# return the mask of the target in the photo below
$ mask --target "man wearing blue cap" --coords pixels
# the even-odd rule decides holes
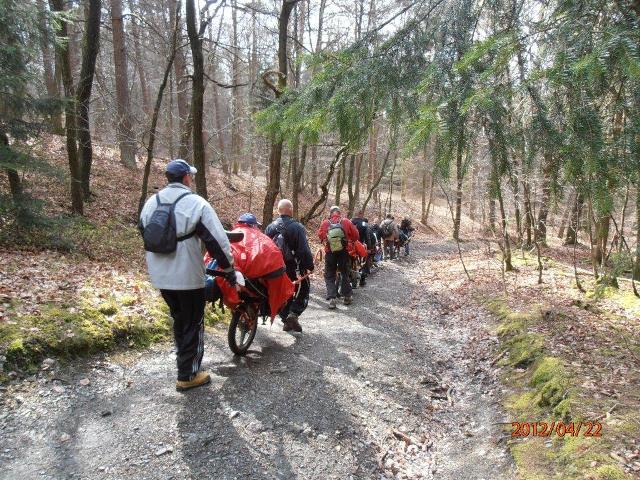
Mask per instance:
[[[165,173],[169,184],[146,201],[141,213],[139,226],[145,243],[147,265],[152,284],[159,289],[171,312],[177,355],[178,376],[176,386],[179,392],[210,383],[210,375],[200,369],[204,351],[205,268],[202,256],[201,241],[226,274],[225,279],[234,286],[236,280],[229,240],[216,212],[206,200],[191,191],[191,185],[197,170],[181,158],[168,162]]]

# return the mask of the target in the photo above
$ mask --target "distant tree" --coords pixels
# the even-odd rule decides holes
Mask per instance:
[[[90,127],[90,102],[98,52],[100,43],[100,25],[102,4],[101,0],[88,0],[84,36],[82,46],[82,63],[77,88],[77,133],[83,195],[85,200],[90,199],[90,180],[93,155]]]
[[[131,107],[130,107],[128,74],[127,67],[127,53],[125,37],[124,20],[122,9],[122,0],[110,0],[111,10],[111,18],[113,38],[113,49],[115,76],[116,99],[117,111],[117,135],[120,151],[121,163],[128,168],[135,168],[136,164],[135,155],[136,151],[134,135],[132,128]]]
[[[51,9],[57,16],[55,25],[56,37],[56,49],[60,66],[65,97],[65,123],[67,154],[71,178],[70,184],[72,204],[72,213],[83,215],[83,200],[81,168],[78,156],[77,135],[77,125],[75,99],[76,98],[71,65],[71,58],[69,50],[69,18],[64,9],[65,4],[64,0],[50,0]]]
[[[17,206],[24,200],[23,196],[24,190],[19,172],[29,169],[47,168],[46,164],[28,155],[22,147],[25,141],[37,135],[43,129],[43,116],[47,113],[55,114],[55,104],[49,99],[40,99],[34,96],[28,84],[35,79],[36,70],[33,65],[36,58],[34,45],[37,45],[39,36],[42,32],[39,27],[38,13],[32,4],[16,0],[5,0],[0,3],[0,92],[0,166],[7,174],[13,202]]]

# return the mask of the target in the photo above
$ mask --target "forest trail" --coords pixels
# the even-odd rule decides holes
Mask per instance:
[[[162,344],[144,352],[134,352],[90,360],[83,366],[56,367],[55,373],[44,373],[24,383],[20,391],[6,394],[0,421],[0,479],[60,478],[231,479],[305,479],[388,478],[487,479],[514,478],[506,443],[507,432],[500,423],[509,421],[500,412],[498,386],[490,364],[495,345],[484,315],[463,316],[458,309],[431,292],[423,275],[429,268],[429,255],[455,250],[455,244],[415,242],[412,257],[382,264],[365,288],[356,290],[353,306],[327,311],[323,287],[316,278],[309,307],[301,320],[305,332],[300,337],[284,333],[278,320],[272,327],[260,326],[249,356],[234,359],[226,344],[226,330],[207,333],[203,367],[212,372],[212,385],[183,394],[174,390],[174,355],[169,344]]]

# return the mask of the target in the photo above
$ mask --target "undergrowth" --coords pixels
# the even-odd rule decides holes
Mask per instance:
[[[12,320],[0,323],[0,356],[2,360],[0,367],[0,381],[8,381],[7,371],[28,374],[37,371],[43,359],[50,357],[68,359],[113,350],[117,348],[143,348],[172,336],[172,323],[167,306],[158,295],[149,296],[140,306],[140,299],[127,294],[119,296],[112,295],[105,299],[99,299],[93,296],[83,295],[76,305],[47,304],[42,306],[37,313],[25,315],[12,315]],[[210,326],[226,321],[227,313],[207,306],[205,313],[205,325]]]
[[[574,379],[565,359],[552,356],[544,348],[546,337],[534,331],[537,323],[545,321],[541,311],[534,308],[525,313],[511,310],[503,300],[493,299],[486,303],[487,308],[500,319],[497,331],[503,356],[498,364],[503,368],[502,379],[512,393],[505,399],[505,406],[514,422],[546,422],[561,421],[565,423],[594,420],[581,417],[578,401],[578,382]],[[518,470],[519,477],[525,480],[560,479],[620,480],[630,478],[608,454],[611,447],[611,436],[604,434],[600,437],[567,436],[559,437],[554,434],[548,437],[531,436],[511,439],[510,448]]]

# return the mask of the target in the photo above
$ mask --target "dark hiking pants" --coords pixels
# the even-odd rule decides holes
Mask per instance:
[[[308,304],[310,292],[310,283],[309,278],[306,278],[296,285],[296,289],[293,296],[285,305],[280,312],[280,317],[285,320],[291,312],[299,316],[304,312]],[[297,277],[296,272],[287,270],[287,274],[292,281],[296,281]]]
[[[350,297],[352,294],[352,289],[350,279],[350,258],[346,250],[338,252],[328,252],[325,256],[325,269],[324,276],[327,292],[327,299],[337,298],[337,287],[336,278],[338,269],[342,272],[341,277],[341,294],[345,297]]]
[[[177,356],[178,380],[188,381],[199,371],[204,352],[204,318],[205,298],[204,289],[197,289],[193,290],[161,290],[161,294],[168,306],[173,320],[173,327]]]

